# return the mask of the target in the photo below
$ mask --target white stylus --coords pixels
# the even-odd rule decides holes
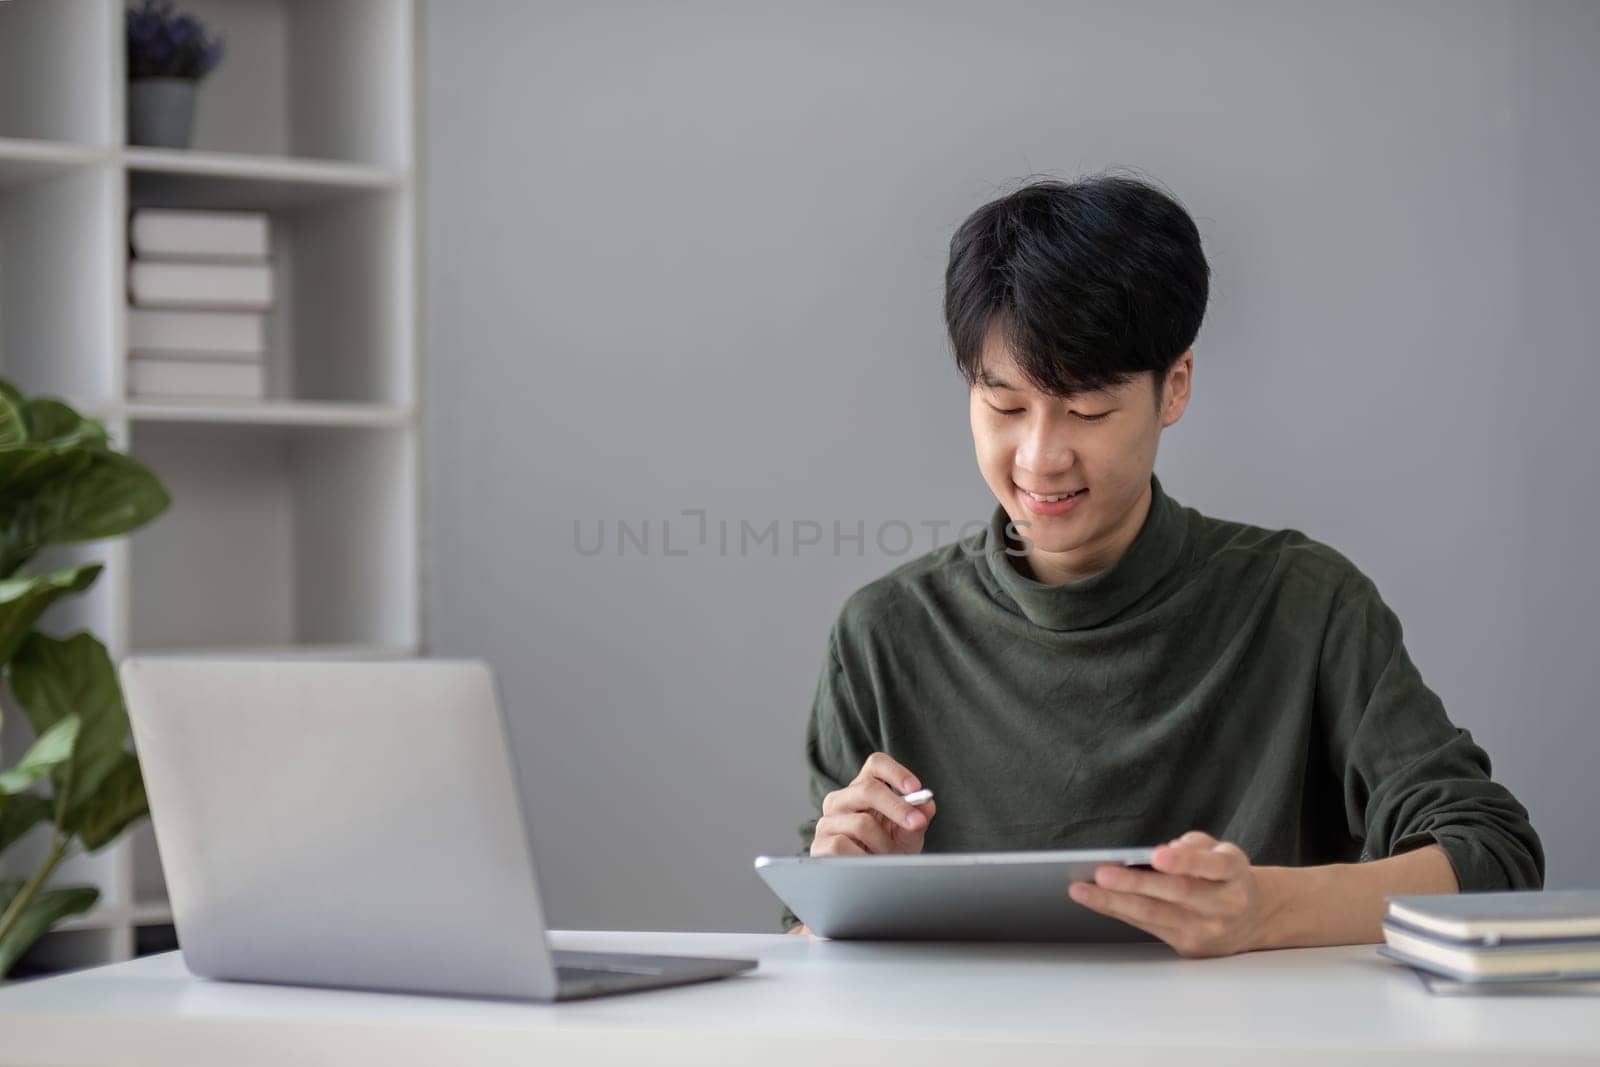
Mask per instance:
[[[919,805],[924,803],[933,798],[933,792],[929,789],[923,789],[904,795],[901,799],[910,804],[915,805]]]

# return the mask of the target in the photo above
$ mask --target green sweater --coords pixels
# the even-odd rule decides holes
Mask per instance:
[[[1448,716],[1405,652],[1400,622],[1365,576],[1346,557],[1294,530],[1274,531],[1208,517],[1171,499],[1152,476],[1153,498],[1147,522],[1121,560],[1096,576],[1062,585],[1042,585],[1015,569],[1004,510],[997,506],[985,532],[918,557],[851,595],[832,628],[806,734],[812,806],[853,778],[870,752],[882,750],[911,769],[938,799],[923,847],[931,852],[1150,845],[1196,828],[1237,844],[1259,865],[1310,865],[1382,858],[1437,841],[1466,891],[1541,886],[1544,854],[1523,806],[1490,776],[1489,757]],[[815,817],[800,828],[809,849]]]

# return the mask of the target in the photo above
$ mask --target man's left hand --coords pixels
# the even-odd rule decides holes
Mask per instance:
[[[1195,830],[1155,850],[1150,871],[1109,865],[1098,868],[1093,883],[1075,882],[1068,889],[1072,901],[1151,933],[1188,958],[1229,955],[1258,947],[1265,908],[1261,883],[1246,854],[1236,846]]]

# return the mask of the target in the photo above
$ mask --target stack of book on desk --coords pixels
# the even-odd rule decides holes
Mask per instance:
[[[1434,993],[1465,993],[1600,992],[1600,890],[1540,891],[1397,896],[1389,898],[1381,954],[1415,968]]]
[[[261,400],[265,395],[265,315],[273,302],[273,276],[269,259],[268,216],[253,212],[187,211],[142,208],[134,211],[130,223],[128,347],[128,395],[149,398]]]

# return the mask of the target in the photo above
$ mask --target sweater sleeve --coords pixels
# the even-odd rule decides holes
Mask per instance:
[[[837,623],[830,631],[806,730],[805,746],[810,804],[813,815],[799,826],[802,855],[809,853],[824,797],[854,779],[864,761],[876,748],[860,711],[863,701],[861,694],[853,689],[845,673],[839,650],[839,627]],[[786,907],[781,918],[786,931],[800,922]]]
[[[1357,573],[1344,581],[1325,632],[1318,675],[1318,699],[1328,723],[1333,771],[1342,778],[1344,810],[1350,833],[1363,844],[1362,860],[1386,857],[1433,843],[1439,844],[1451,862],[1461,891],[1540,888],[1544,875],[1544,854],[1526,810],[1507,789],[1490,778],[1490,759],[1469,733],[1451,723],[1438,696],[1425,684],[1403,645],[1401,624],[1369,579]]]

